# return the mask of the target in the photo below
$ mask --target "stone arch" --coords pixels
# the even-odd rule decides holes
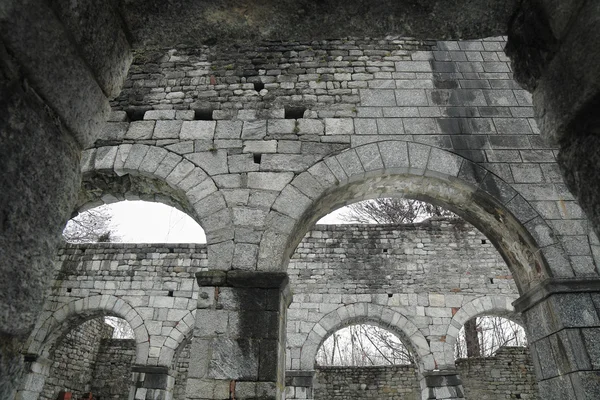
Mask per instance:
[[[355,303],[344,305],[323,316],[313,327],[309,333],[301,348],[300,370],[313,370],[318,350],[326,339],[336,331],[350,325],[358,323],[372,323],[380,327],[391,331],[399,337],[415,358],[420,370],[432,370],[435,366],[435,362],[427,341],[416,325],[400,313],[387,307],[372,303]]]
[[[87,150],[83,153],[82,168],[83,180],[76,207],[75,213],[100,205],[126,199],[136,199],[161,202],[177,208],[191,216],[205,231],[208,243],[213,243],[223,230],[231,229],[232,219],[224,198],[211,177],[201,168],[188,159],[161,147],[138,144],[122,144],[120,145],[99,147]]]
[[[90,297],[82,298],[69,302],[47,316],[34,331],[27,344],[28,353],[35,354],[47,358],[58,340],[65,335],[72,326],[100,316],[115,316],[126,320],[134,332],[136,344],[136,356],[135,363],[143,365],[147,363],[149,347],[149,334],[142,318],[134,308],[124,300],[111,295],[96,295]]]
[[[173,327],[167,336],[160,352],[158,363],[163,366],[171,367],[173,363],[176,359],[181,347],[185,345],[185,342],[189,340],[192,336],[195,323],[195,318],[196,310],[191,310]]]
[[[426,201],[446,207],[471,223],[490,239],[505,260],[514,277],[520,293],[526,292],[534,283],[550,276],[561,277],[573,276],[574,272],[561,244],[554,236],[551,228],[521,195],[499,177],[482,167],[448,151],[423,144],[399,141],[386,141],[364,145],[349,149],[320,161],[298,176],[285,187],[274,203],[267,220],[267,228],[263,236],[259,254],[259,269],[271,270],[286,267],[292,253],[311,226],[321,217],[337,208],[357,201],[384,196],[408,197]]]
[[[460,330],[467,321],[480,316],[497,316],[505,318],[517,323],[523,327],[523,322],[520,315],[514,309],[512,304],[517,298],[506,296],[482,296],[472,300],[461,307],[454,315],[448,327],[446,334],[446,340],[444,348],[444,356],[447,362],[454,359],[454,348]]]

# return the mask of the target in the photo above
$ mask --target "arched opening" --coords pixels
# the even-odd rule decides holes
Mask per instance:
[[[500,395],[507,398],[539,398],[538,387],[524,329],[512,316],[506,315],[502,316],[485,314],[468,320],[459,331],[455,346],[456,362],[456,368],[462,380],[466,398],[495,398]]]
[[[190,363],[190,359],[192,343],[192,335],[190,335],[181,342],[175,352],[170,369],[175,380],[173,388],[173,399],[185,399],[186,386]]]
[[[382,197],[394,197],[421,200],[448,210],[463,218],[481,231],[498,250],[505,260],[520,291],[526,290],[532,282],[538,280],[547,273],[543,256],[528,232],[513,215],[494,198],[482,191],[471,188],[464,182],[431,176],[403,174],[384,174],[376,177],[362,177],[328,191],[321,197],[300,217],[296,232],[300,237],[294,237],[294,243],[299,243],[307,229],[321,218],[337,208],[359,201]]]
[[[385,328],[379,324],[369,321],[348,325],[330,334],[322,343],[317,353],[314,380],[314,399],[375,398],[379,399],[418,398],[420,389],[418,368],[415,361],[415,356],[402,339],[403,334]]]
[[[455,346],[455,352],[456,358],[487,357],[494,356],[502,347],[527,347],[527,340],[525,330],[520,324],[509,319],[498,316],[482,316],[473,318],[465,323],[459,332]]]
[[[389,193],[385,189],[369,191],[368,186],[360,189],[359,201],[367,197],[368,202],[352,203],[354,207],[368,204],[348,219],[348,209],[339,209],[335,218],[325,217],[303,237],[291,258],[288,267],[291,286],[297,299],[288,316],[288,368],[301,371],[312,368],[306,361],[316,343],[341,322],[360,316],[374,321],[381,317],[392,326],[402,326],[411,345],[420,351],[415,370],[425,377],[440,372],[456,374],[454,354],[446,350],[453,338],[454,319],[486,310],[511,310],[510,303],[518,297],[517,283],[506,262],[512,259],[501,254],[504,247],[496,246],[499,230],[492,236],[489,228],[480,230],[462,217],[474,215],[463,211],[471,207],[482,219],[490,209],[481,208],[477,204],[452,206],[449,201],[438,201],[429,196],[417,195],[417,191],[436,191],[448,184],[420,177],[422,187],[413,182],[408,188],[412,191],[407,196],[399,191]],[[330,345],[328,350],[319,350],[319,357],[334,363],[356,358],[357,351],[350,346]],[[503,246],[521,234],[528,238],[527,232],[515,225],[507,229],[506,222],[512,218],[508,211],[489,223],[504,231]],[[446,199],[473,200],[447,186]],[[396,382],[379,380],[379,386],[392,391],[401,390]],[[303,320],[318,321],[312,331],[306,330]],[[316,398],[320,378],[315,374],[313,391]],[[391,181],[401,190],[404,177]],[[298,350],[294,343],[303,341],[303,346]],[[415,378],[413,384],[418,389],[419,379]],[[311,222],[321,216],[311,215]],[[333,392],[324,395],[335,399]],[[374,398],[387,398],[378,393]],[[341,204],[350,204],[351,200],[347,199]],[[297,394],[299,386],[292,388]],[[366,398],[364,393],[355,396]],[[403,320],[393,313],[402,315]]]
[[[95,398],[106,400],[114,400],[127,398],[129,394],[132,367],[136,354],[136,344],[131,327],[124,319],[111,316],[99,316],[95,315],[90,318],[71,318],[62,330],[64,332],[47,351],[46,355],[49,366],[48,373],[39,398],[51,400],[56,399],[61,392],[70,393],[73,399],[83,398],[91,394]]]
[[[187,214],[171,206],[160,203],[138,200],[125,200],[88,209],[81,212],[68,222],[63,232],[63,236],[67,242],[76,243],[113,242],[140,243],[206,243],[205,233],[198,223]]]
[[[374,325],[364,323],[350,325],[331,334],[322,344],[317,352],[316,361],[316,366],[346,366],[357,367],[414,364],[414,359],[408,349],[402,342],[400,338],[392,332]]]

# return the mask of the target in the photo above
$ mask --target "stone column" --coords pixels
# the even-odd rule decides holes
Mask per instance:
[[[52,364],[52,361],[36,355],[30,354],[24,356],[24,361],[25,365],[24,372],[24,376],[20,383],[15,399],[16,400],[37,400],[43,389],[46,379],[49,375]]]
[[[285,380],[286,382],[286,399],[314,399],[313,383],[315,371],[308,371],[290,370],[286,372]]]
[[[208,271],[196,273],[196,278],[200,287],[194,334],[192,344],[186,391],[186,399],[281,399],[284,391],[286,313],[291,300],[287,274],[275,272],[229,271]]]
[[[423,377],[421,381],[421,400],[427,400],[433,399],[440,400],[464,400],[464,392],[461,379],[458,375],[456,370],[452,369],[453,370],[433,371],[427,371],[423,373]]]
[[[99,136],[110,111],[108,98],[118,95],[133,56],[116,2],[87,0],[71,2],[63,1],[3,0],[0,7],[0,266],[0,273],[4,279],[0,280],[0,399],[13,399],[24,364],[20,352],[40,313],[53,272],[52,263],[62,230],[72,212],[80,185],[81,150],[92,144]]]
[[[171,400],[174,386],[174,378],[168,374],[168,367],[154,366],[134,365],[132,368],[132,376],[133,384],[130,391],[129,399],[142,400]]]
[[[515,310],[523,313],[532,358],[539,384],[540,397],[547,400],[592,399],[600,398],[600,279],[588,279],[547,279],[515,301]]]

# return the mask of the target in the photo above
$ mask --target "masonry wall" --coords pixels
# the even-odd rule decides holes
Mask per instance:
[[[80,397],[91,390],[91,384],[99,350],[103,340],[112,336],[113,328],[103,322],[102,318],[96,318],[83,323],[70,331],[57,346],[52,357],[53,362],[42,393],[39,399],[55,400],[60,391],[72,392],[74,400]]]
[[[314,400],[343,400],[366,399],[389,400],[418,400],[420,396],[419,380],[414,366],[391,366],[387,367],[318,367],[315,372],[314,395]]]
[[[131,369],[135,356],[136,346],[135,341],[130,339],[102,339],[97,356],[91,384],[92,393],[99,399],[104,400],[121,400],[128,399],[132,376]]]
[[[178,357],[175,361],[173,368],[175,372],[175,383],[173,391],[173,400],[185,399],[186,384],[188,372],[191,346],[191,340],[185,343],[179,353]]]
[[[463,382],[466,399],[496,400],[513,399],[539,399],[538,388],[530,353],[528,348],[518,347],[503,347],[498,350],[494,357],[462,359],[457,360],[456,365]]]
[[[314,400],[352,400],[366,399],[389,400],[415,400],[420,398],[420,388],[417,373],[413,366],[387,366],[383,367],[317,367],[314,380]],[[500,348],[494,357],[484,358],[462,359],[457,361],[457,368],[462,381],[466,399],[479,400],[532,399],[538,399],[538,391],[530,355],[527,348],[516,347]]]
[[[471,225],[461,219],[447,220],[435,218],[422,223],[398,225],[317,225],[307,234],[294,253],[288,269],[297,302],[328,302],[326,298],[353,295],[354,299],[363,294],[378,295],[387,304],[416,305],[427,306],[429,293],[453,293],[457,295],[472,294],[515,294],[516,290],[511,274],[502,258],[487,238]],[[398,299],[386,300],[388,294],[395,295]]]
[[[153,339],[149,349],[145,350],[152,363],[156,364],[167,337],[182,339],[188,328],[194,326],[194,319],[192,313],[196,308],[198,293],[194,273],[206,267],[207,258],[206,245],[192,244],[132,244],[114,243],[108,244],[67,245],[59,250],[54,289],[47,302],[47,307],[58,307],[62,304],[100,294],[113,296],[136,308],[142,318],[146,328]],[[171,340],[169,351],[174,352],[176,344]]]
[[[435,347],[447,341],[448,325],[455,314],[465,305],[476,301],[479,312],[483,311],[480,299],[495,297],[501,301],[493,307],[498,312],[509,313],[511,303],[518,295],[513,278],[504,261],[495,248],[484,235],[471,225],[460,219],[451,220],[433,218],[423,223],[400,225],[317,226],[305,236],[292,257],[288,270],[295,298],[288,311],[288,370],[312,369],[311,355],[302,353],[308,343],[314,345],[319,344],[311,333],[317,325],[325,327],[324,319],[333,314],[335,321],[352,320],[349,307],[357,305],[366,310],[354,323],[369,320],[373,323],[381,322],[381,309],[370,310],[365,304],[375,304],[396,312],[409,319]],[[448,362],[453,362],[452,355],[447,354]]]

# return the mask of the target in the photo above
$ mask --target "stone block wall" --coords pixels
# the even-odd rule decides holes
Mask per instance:
[[[419,380],[414,366],[400,366],[364,367],[318,367],[315,372],[314,391],[314,400],[357,400],[362,399],[385,400],[420,400],[420,389]]]
[[[539,399],[538,388],[530,353],[528,348],[520,347],[504,347],[499,349],[493,357],[483,358],[458,359],[456,363],[457,369],[462,380],[466,399],[496,400],[515,399]]]
[[[389,400],[415,400],[420,398],[420,389],[417,371],[413,366],[384,366],[380,367],[316,367],[314,382],[314,400],[357,400],[366,399]],[[528,348],[518,347],[503,347],[492,357],[457,360],[457,370],[462,381],[466,399],[480,400],[539,399],[537,384]],[[304,397],[294,396],[299,399]]]
[[[80,398],[84,393],[90,392],[98,354],[103,340],[112,337],[113,328],[107,324],[100,318],[96,318],[83,323],[70,331],[57,346],[52,357],[52,364],[40,399],[49,400],[55,400],[59,391],[72,391],[74,399]]]
[[[164,354],[173,354],[178,344],[194,325],[194,319],[192,313],[196,308],[198,290],[194,276],[195,272],[206,268],[207,259],[206,246],[195,244],[132,244],[115,243],[109,244],[66,245],[59,251],[56,272],[56,283],[47,303],[48,308],[61,306],[96,296],[107,296],[113,299],[113,307],[121,307],[121,310],[100,310],[103,306],[99,300],[89,312],[116,314],[123,319],[132,306],[136,309],[136,314],[130,314],[128,321],[136,335],[136,341],[150,347],[142,348],[144,359],[150,359],[152,364],[157,365],[162,350]],[[168,338],[172,338],[168,342],[169,346],[162,346]],[[103,304],[110,303],[106,299]],[[83,303],[79,307],[86,308]]]
[[[438,356],[438,363],[454,364],[453,349],[443,344],[451,342],[466,319],[488,312],[494,315],[512,315],[511,302],[516,299],[518,292],[512,275],[502,257],[486,237],[471,225],[460,219],[452,220],[433,218],[421,223],[401,225],[359,225],[317,226],[306,235],[293,255],[288,270],[295,297],[288,314],[288,370],[312,370],[314,363],[314,349],[319,346],[322,339],[334,331],[351,323],[368,322],[381,325],[386,328],[405,325],[403,317],[413,326],[406,331],[413,332],[417,329],[424,337],[415,341],[428,340]],[[413,339],[400,336],[405,343]]]
[[[297,303],[307,302],[319,303],[326,302],[328,295],[352,295],[356,302],[357,295],[378,295],[385,304],[393,304],[396,300],[403,305],[409,305],[408,297],[416,297],[419,292],[421,297],[427,297],[429,293],[453,293],[457,295],[510,294],[517,293],[514,281],[504,261],[490,241],[480,232],[462,219],[450,220],[432,218],[421,223],[398,225],[317,225],[307,234],[294,253],[288,269]],[[399,299],[386,300],[388,294],[398,295]],[[422,298],[420,306],[429,302]]]
[[[135,340],[129,339],[102,339],[97,356],[91,384],[91,390],[95,397],[102,400],[124,400],[128,398],[131,384],[131,367],[134,360],[136,347]]]
[[[188,340],[179,351],[179,353],[173,368],[175,375],[175,382],[173,392],[173,399],[176,400],[181,399],[185,399],[185,395],[187,378],[190,359],[191,344],[191,340]]]
[[[512,311],[510,304],[517,296],[514,280],[496,249],[482,233],[462,220],[433,219],[422,223],[402,225],[372,225],[317,226],[304,237],[290,261],[288,271],[294,299],[288,313],[287,336],[287,370],[312,370],[315,356],[306,347],[319,345],[320,336],[314,336],[315,329],[333,329],[334,325],[325,323],[332,314],[341,325],[347,320],[380,322],[397,318],[406,318],[411,338],[404,337],[425,348],[428,339],[439,363],[454,364],[451,346],[444,346],[460,328],[462,320],[486,311],[508,313]],[[197,305],[198,291],[194,273],[207,268],[207,247],[203,245],[115,244],[93,244],[89,245],[66,245],[59,253],[56,272],[57,281],[48,305],[59,309],[61,304],[72,304],[102,295],[108,300],[98,300],[97,305],[110,302],[109,297],[126,302],[137,314],[127,311],[128,315],[139,315],[139,319],[130,317],[142,355],[147,351],[150,362],[173,362],[177,371],[175,390],[183,395],[188,352],[180,349],[194,324],[191,316]]]

